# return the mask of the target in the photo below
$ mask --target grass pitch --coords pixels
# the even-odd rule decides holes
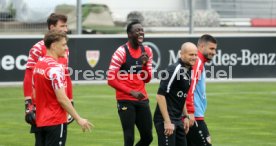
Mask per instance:
[[[275,83],[260,83],[208,83],[207,87],[208,109],[207,107],[206,119],[212,138],[213,146],[275,146],[276,142],[276,92]],[[91,133],[82,133],[80,128],[75,122],[68,127],[67,146],[123,146],[123,140],[122,131],[116,108],[115,91],[107,85],[74,85],[74,92],[75,106],[81,116],[87,118],[96,126]],[[24,112],[23,91],[21,87],[0,87],[0,146],[30,146],[34,145],[34,138],[32,134],[29,134],[29,127],[24,120]],[[147,87],[148,94],[150,95],[150,99],[152,114],[156,105],[155,95],[158,87],[157,84],[149,84]],[[154,140],[151,146],[157,146],[157,139],[155,129],[153,129]],[[139,137],[137,130],[135,141],[137,141]]]

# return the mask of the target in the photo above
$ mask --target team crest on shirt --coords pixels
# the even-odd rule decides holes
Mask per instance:
[[[100,51],[98,50],[87,50],[86,53],[86,59],[89,65],[93,68],[97,65],[98,62],[100,57]]]
[[[127,110],[127,107],[124,106],[123,108],[122,106],[122,110]]]

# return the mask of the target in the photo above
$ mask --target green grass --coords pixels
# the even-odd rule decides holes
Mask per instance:
[[[276,96],[275,83],[208,83],[207,87],[208,107],[206,115],[206,119],[212,138],[213,146],[273,146],[276,142]],[[69,126],[68,133],[67,146],[122,146],[123,142],[121,126],[116,109],[116,103],[114,95],[114,90],[106,85],[74,85],[75,105],[80,115],[87,118],[96,126],[91,133],[82,133],[81,130],[75,122]],[[1,87],[0,98],[0,146],[31,146],[34,142],[33,134],[29,134],[29,126],[24,121],[24,107],[23,96],[21,87]],[[155,96],[158,86],[155,84],[148,84],[147,88],[151,101],[151,108],[153,112],[156,104]],[[155,130],[153,129],[154,139],[152,146],[157,146],[157,140]],[[136,133],[136,142],[138,139],[138,133]]]

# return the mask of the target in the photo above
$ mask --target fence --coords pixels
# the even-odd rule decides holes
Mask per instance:
[[[124,32],[125,26],[128,20],[135,18],[136,19],[142,18],[145,27],[180,27],[187,28],[189,24],[189,4],[190,0],[154,0],[150,1],[146,0],[134,0],[130,3],[126,0],[117,1],[115,2],[108,0],[82,0],[82,27],[84,31],[81,33],[88,33],[115,34]],[[257,19],[255,24],[262,23],[262,26],[276,26],[275,20],[276,16],[276,0],[194,0],[194,27],[252,27],[252,19],[259,18],[264,18],[262,19]],[[0,0],[0,34],[43,34],[47,31],[45,22],[50,13],[55,12],[66,14],[69,19],[69,28],[74,34],[76,31],[76,24],[77,20],[76,11],[76,0],[61,0],[57,2],[53,0],[46,1],[42,0]],[[131,13],[136,15],[128,15]]]

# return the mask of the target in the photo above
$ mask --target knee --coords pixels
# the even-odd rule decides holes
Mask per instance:
[[[141,137],[141,142],[142,140],[145,145],[149,145],[153,140],[153,138],[152,134],[149,134],[143,137]]]
[[[147,141],[149,145],[153,140],[152,134],[148,139]]]

